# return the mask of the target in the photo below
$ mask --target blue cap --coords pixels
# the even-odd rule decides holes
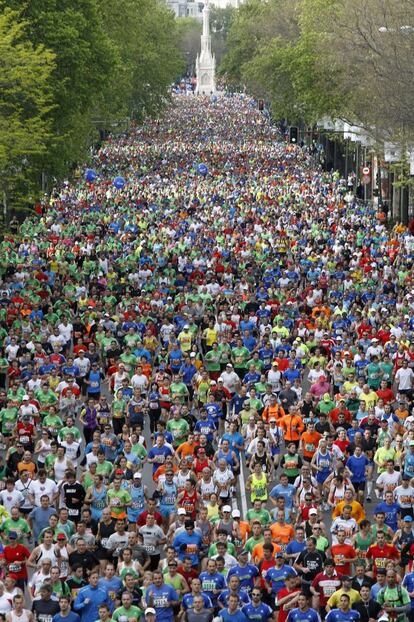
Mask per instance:
[[[405,516],[403,519],[403,521],[409,523],[407,522],[412,522],[413,520],[414,519],[410,516]]]

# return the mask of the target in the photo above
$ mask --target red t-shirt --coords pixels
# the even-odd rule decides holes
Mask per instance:
[[[275,566],[275,560],[274,558],[270,560],[267,560],[263,559],[261,562],[260,561],[258,567],[260,574],[260,585],[261,589],[265,589],[266,587],[265,579],[264,578],[266,574],[269,569]]]
[[[26,565],[26,561],[30,556],[30,552],[25,546],[18,544],[14,547],[8,545],[4,547],[4,557],[6,564],[8,574],[14,579],[27,579],[28,577]]]
[[[289,590],[285,587],[279,591],[277,596],[277,600],[280,600],[285,597],[289,595],[291,595],[301,591],[301,589],[297,587],[291,590]],[[283,609],[283,605],[281,605],[279,610],[278,611],[278,619],[277,617],[278,622],[286,622],[286,620],[290,610],[285,610]]]
[[[356,558],[356,552],[353,546],[346,544],[336,544],[331,547],[332,556],[334,560],[335,564],[335,568],[338,575],[352,575],[351,562],[343,562],[343,559],[352,559]]]
[[[340,588],[341,581],[336,573],[330,577],[322,571],[314,578],[311,585],[318,592],[319,596],[319,603],[321,607],[325,607],[329,599],[336,590]]]
[[[376,544],[372,544],[368,549],[366,557],[373,560],[374,577],[376,578],[377,570],[381,568],[385,568],[388,560],[395,560],[399,559],[399,553],[396,547],[393,545],[386,544],[381,548]]]

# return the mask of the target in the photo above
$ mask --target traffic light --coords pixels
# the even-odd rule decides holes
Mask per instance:
[[[289,129],[289,142],[293,144],[297,144],[298,142],[298,127],[295,126],[291,126]]]

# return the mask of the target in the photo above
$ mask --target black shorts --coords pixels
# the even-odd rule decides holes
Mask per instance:
[[[358,483],[352,482],[352,484],[356,492],[361,491],[362,493],[365,489],[366,482],[364,481],[362,482],[356,482]]]

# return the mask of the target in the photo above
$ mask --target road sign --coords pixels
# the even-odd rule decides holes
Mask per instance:
[[[361,180],[362,185],[368,185],[370,183],[371,179],[369,175],[364,175]]]
[[[362,172],[363,176],[369,176],[370,174],[370,168],[367,166],[366,166],[362,168]]]

